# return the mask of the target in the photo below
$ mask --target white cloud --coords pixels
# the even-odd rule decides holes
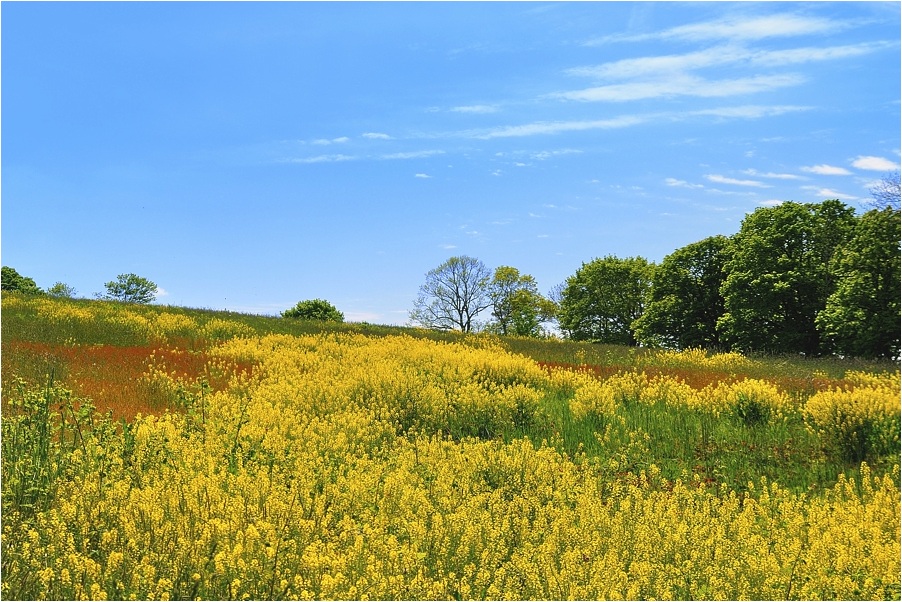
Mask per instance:
[[[408,159],[423,158],[443,154],[446,152],[442,150],[422,150],[424,151],[402,152],[382,155],[378,158],[387,160],[404,159]]]
[[[302,158],[288,159],[282,162],[309,164],[315,163],[336,162],[355,160],[358,157],[340,154],[334,154],[330,155],[321,155],[312,157]]]
[[[571,154],[580,154],[584,151],[577,149],[566,148],[552,151],[543,151],[529,155],[536,160],[546,160],[552,157]]]
[[[318,145],[325,145],[346,143],[346,142],[350,141],[350,138],[342,136],[344,137],[340,137],[332,139],[318,139],[311,141],[311,144]]]
[[[891,171],[899,169],[899,165],[889,160],[882,157],[870,156],[860,156],[852,162],[853,167],[864,170],[881,171]]]
[[[712,182],[732,185],[765,188],[769,188],[770,186],[762,182],[754,180],[741,180],[727,177],[715,174],[705,175],[705,178]]]
[[[804,77],[796,74],[764,75],[733,79],[717,80],[707,80],[698,76],[682,73],[675,73],[666,77],[645,81],[609,85],[553,94],[552,97],[568,100],[595,102],[601,101],[618,102],[662,97],[685,96],[712,98],[756,93],[800,84],[806,81]]]
[[[810,173],[821,175],[851,175],[850,171],[844,168],[825,164],[809,166],[801,167],[801,170]]]
[[[469,130],[460,132],[455,135],[479,139],[490,139],[508,137],[518,137],[555,134],[566,132],[625,128],[655,121],[679,121],[695,117],[707,117],[753,119],[782,115],[788,113],[810,110],[811,107],[788,105],[739,105],[741,106],[715,108],[684,112],[664,112],[641,115],[625,115],[605,120],[577,121],[543,121],[514,126],[503,126],[488,130]]]
[[[382,133],[372,132],[362,133],[362,137],[369,139],[375,139],[386,140],[393,139],[389,135]]]
[[[857,200],[859,197],[847,194],[826,188],[822,188],[815,186],[803,186],[802,189],[805,190],[812,191],[819,200],[831,199],[848,200]]]
[[[754,65],[770,67],[829,60],[835,60],[859,56],[883,49],[892,47],[893,44],[886,42],[873,42],[850,45],[827,47],[806,47],[774,51],[764,51],[754,52],[749,58],[750,63]]]
[[[428,179],[433,177],[429,175],[424,173],[418,173],[413,177],[423,179]]]
[[[485,133],[475,134],[474,137],[484,139],[527,136],[539,134],[555,134],[570,131],[579,131],[601,129],[611,129],[627,127],[645,122],[646,118],[635,116],[625,116],[606,120],[537,122],[518,126],[507,126],[494,129]]]
[[[466,106],[462,106],[454,107],[449,110],[452,112],[479,114],[493,113],[498,111],[498,107],[493,105],[470,105]]]
[[[755,169],[751,168],[743,171],[742,173],[754,176],[774,179],[789,180],[805,180],[805,177],[793,174],[779,173],[768,172],[766,173],[759,172]]]
[[[778,206],[784,203],[784,201],[783,200],[779,200],[773,199],[775,200],[767,200],[761,201],[760,200],[759,205],[770,207],[773,207]]]
[[[717,46],[695,52],[680,54],[623,59],[595,66],[573,68],[566,71],[568,75],[608,79],[635,79],[640,77],[669,75],[674,73],[732,64],[739,64],[743,66],[775,67],[859,56],[893,46],[887,42],[876,42],[832,47],[806,47],[775,51],[761,51],[734,44]]]
[[[154,297],[158,299],[162,297],[168,296],[171,294],[163,288],[158,286]]]
[[[836,21],[820,18],[789,14],[778,14],[753,18],[743,17],[725,19],[684,25],[657,32],[644,34],[618,34],[591,41],[587,45],[594,45],[613,42],[626,42],[656,39],[673,39],[695,41],[726,39],[739,41],[818,34],[841,29],[846,24]]]
[[[741,48],[725,47],[717,47],[687,54],[631,58],[605,63],[597,66],[573,68],[565,72],[570,75],[591,77],[605,79],[634,79],[641,76],[667,74],[735,62],[749,53]]]
[[[439,245],[439,248],[446,249],[444,250],[449,250],[457,248],[457,245],[449,244],[441,244],[443,245]]]
[[[669,177],[665,179],[665,183],[667,186],[684,188],[693,189],[700,189],[705,187],[701,184],[693,184],[686,181]]]
[[[733,107],[726,107],[698,110],[687,113],[687,115],[694,116],[712,116],[726,118],[750,118],[752,119],[764,117],[777,116],[787,113],[794,112],[806,111],[811,109],[811,107],[792,105],[744,105]]]

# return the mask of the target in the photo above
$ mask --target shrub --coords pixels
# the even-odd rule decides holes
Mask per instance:
[[[344,315],[337,308],[326,300],[318,299],[299,301],[296,306],[290,309],[283,311],[281,315],[286,318],[290,318],[308,320],[315,320],[329,322],[344,322]]]

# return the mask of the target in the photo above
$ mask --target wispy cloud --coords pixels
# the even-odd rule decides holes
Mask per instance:
[[[558,156],[583,153],[583,150],[568,148],[562,149],[548,151],[543,151],[531,154],[530,157],[536,160],[546,160]]]
[[[665,179],[665,184],[668,186],[681,188],[694,189],[701,189],[705,186],[701,184],[696,184],[690,183],[686,181],[673,178],[669,177]]]
[[[899,169],[898,163],[889,160],[882,157],[872,156],[858,156],[852,163],[853,167],[864,170],[881,171],[890,171]]]
[[[819,200],[831,199],[848,200],[857,200],[859,197],[840,192],[827,188],[823,188],[815,186],[803,186],[802,189],[813,192]]]
[[[414,176],[415,178],[426,179],[432,178],[433,177],[429,175],[424,173],[416,173]]]
[[[452,112],[478,114],[496,113],[499,110],[497,106],[493,105],[488,105],[480,104],[478,105],[470,105],[453,107],[449,110]]]
[[[536,135],[550,135],[568,132],[625,128],[653,122],[666,121],[681,121],[698,117],[715,117],[725,119],[754,119],[810,110],[811,107],[788,105],[742,105],[731,107],[725,107],[679,112],[663,112],[644,114],[624,115],[602,120],[542,121],[513,126],[502,126],[487,130],[469,130],[457,133],[456,135],[478,139],[489,139],[511,137],[520,137]]]
[[[479,139],[486,139],[527,136],[539,134],[554,134],[571,131],[578,131],[602,129],[611,129],[627,127],[643,123],[646,119],[639,116],[625,116],[605,120],[537,122],[516,126],[506,126],[480,133],[476,133],[472,136]]]
[[[290,163],[295,163],[308,164],[319,163],[338,162],[356,160],[357,157],[348,155],[338,154],[333,154],[329,155],[320,155],[312,157],[300,158],[293,158],[284,160],[281,162]]]
[[[421,150],[423,151],[402,152],[380,155],[379,158],[386,160],[411,159],[424,158],[443,154],[446,152],[442,150]]]
[[[762,182],[754,180],[743,180],[731,178],[715,174],[711,174],[703,176],[711,182],[741,186],[764,188],[769,188],[771,186]]]
[[[618,34],[604,37],[589,41],[585,45],[597,45],[616,42],[629,42],[651,40],[682,40],[689,41],[734,40],[740,41],[819,34],[839,30],[849,25],[844,23],[827,19],[793,14],[779,14],[749,18],[745,16],[683,25],[656,32],[637,34]]]
[[[552,94],[551,97],[567,100],[589,101],[594,102],[602,101],[617,102],[663,97],[688,96],[708,98],[752,94],[800,84],[806,80],[803,76],[796,74],[762,75],[732,79],[708,80],[701,77],[685,73],[675,73],[669,76],[652,80],[600,86],[586,89]]]
[[[383,133],[373,132],[367,132],[362,134],[363,138],[372,139],[385,140],[389,140],[393,138],[387,134]]]
[[[331,139],[317,139],[312,141],[311,144],[318,145],[323,145],[340,144],[345,143],[350,141],[350,138],[344,136],[340,137]]]
[[[755,119],[765,117],[777,116],[788,113],[807,111],[812,107],[792,105],[743,105],[732,107],[724,107],[692,111],[685,114],[691,116],[710,116],[726,118],[740,118]]]
[[[861,56],[872,52],[897,46],[897,43],[880,41],[850,45],[823,47],[805,47],[782,50],[758,50],[737,44],[721,45],[690,53],[631,58],[614,61],[595,66],[587,66],[568,69],[565,74],[606,80],[631,79],[672,74],[676,72],[693,71],[711,67],[738,64],[743,66],[778,67]]]
[[[819,34],[837,30],[843,27],[842,23],[823,18],[789,14],[780,14],[751,18],[743,17],[678,26],[664,31],[660,37],[667,39],[679,39],[693,41],[701,41],[717,39],[746,40],[757,40],[778,37],[786,37]]]
[[[743,171],[744,174],[759,177],[784,180],[804,180],[807,178],[795,174],[764,172],[760,172],[755,169],[751,168]]]
[[[808,173],[812,173],[820,175],[851,175],[851,172],[843,167],[833,166],[825,164],[809,166],[801,166],[801,170]]]

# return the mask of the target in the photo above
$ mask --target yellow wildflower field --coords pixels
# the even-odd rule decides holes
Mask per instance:
[[[625,405],[654,405],[721,419],[732,412],[742,429],[797,419],[833,437],[832,425],[888,423],[899,413],[899,376],[852,375],[846,387],[798,400],[765,380],[744,378],[696,389],[678,379],[631,369],[602,380],[581,370],[543,367],[489,339],[443,342],[400,336],[373,337],[340,333],[252,336],[248,329],[215,323],[211,327],[237,335],[208,349],[208,373],[229,381],[216,391],[152,361],[143,378],[160,389],[184,396],[187,411],[140,416],[119,424],[91,411],[90,403],[56,386],[3,392],[12,411],[4,415],[3,461],[2,594],[5,599],[895,599],[900,596],[900,468],[876,475],[867,463],[820,492],[797,492],[762,477],[739,490],[686,478],[667,479],[654,463],[633,470],[610,458],[563,452],[552,427],[545,442],[510,434],[511,425],[524,430],[552,423],[547,399],[560,397],[575,418],[609,420]],[[189,329],[188,319],[133,321],[135,329]],[[728,355],[718,365],[736,366],[744,361]],[[227,371],[235,365],[253,365],[253,371]],[[742,411],[757,412],[746,427]]]

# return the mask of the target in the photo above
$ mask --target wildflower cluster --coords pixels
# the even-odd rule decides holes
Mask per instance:
[[[754,362],[739,353],[733,352],[708,354],[704,349],[691,348],[679,351],[671,350],[661,350],[654,353],[649,359],[648,363],[658,366],[677,368],[686,368],[714,370],[730,373],[734,373],[749,368]]]
[[[902,408],[900,404],[900,384],[899,375],[875,375],[859,372],[849,372],[847,379],[851,386],[818,392],[811,396],[804,405],[804,412],[811,425],[830,446],[837,447],[841,455],[851,461],[860,461],[872,454],[889,453],[899,449]]]
[[[576,417],[611,414],[618,405],[633,403],[662,404],[689,408],[710,413],[716,416],[727,413],[734,415],[750,425],[782,417],[793,408],[790,397],[770,382],[749,378],[738,381],[721,381],[697,390],[678,378],[665,375],[650,376],[645,372],[631,370],[618,373],[604,380],[589,379],[578,388],[570,403],[571,410]]]

